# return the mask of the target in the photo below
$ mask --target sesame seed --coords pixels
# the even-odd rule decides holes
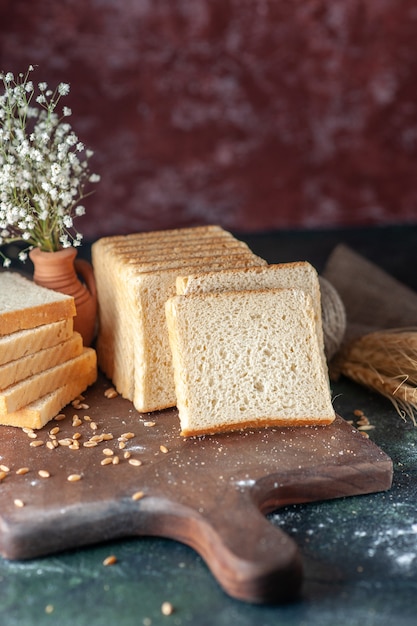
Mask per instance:
[[[169,450],[168,449],[165,445],[161,445],[160,447],[160,451],[165,454],[168,453]]]
[[[23,508],[24,506],[24,502],[20,499],[14,499],[14,505],[19,508]]]
[[[50,473],[46,470],[40,470],[39,469],[38,474],[41,478],[48,478],[50,477]]]
[[[145,496],[145,493],[142,491],[136,491],[132,496],[132,500],[137,501],[141,499]]]

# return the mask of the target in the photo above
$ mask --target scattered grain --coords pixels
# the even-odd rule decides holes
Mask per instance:
[[[82,424],[82,420],[76,415],[74,415],[72,419],[72,426],[75,428],[81,425]]]
[[[109,441],[113,439],[114,438],[112,433],[103,433],[101,436],[103,441]]]
[[[70,438],[65,438],[58,440],[58,444],[61,446],[69,446],[73,444],[73,440]]]
[[[129,451],[125,451],[123,455],[124,460],[125,459],[129,459],[131,457],[131,453]]]
[[[146,427],[154,427],[156,424],[156,422],[152,421],[145,421],[144,424]]]
[[[130,465],[135,466],[140,466],[142,465],[142,461],[138,459],[134,459],[130,458],[128,462],[129,462]]]
[[[114,454],[113,450],[112,450],[109,448],[104,448],[103,451],[102,451],[105,456],[113,456]]]
[[[45,446],[52,450],[58,447],[58,443],[55,439],[54,441],[47,441]]]
[[[97,430],[98,426],[97,426],[96,422],[92,421],[90,423],[90,427],[93,431]]]
[[[28,431],[27,436],[32,439],[36,439],[38,435],[34,432],[29,432]]]
[[[110,387],[104,391],[104,396],[109,399],[112,399],[118,396],[118,393],[114,387]]]
[[[359,425],[358,428],[359,431],[367,431],[372,430],[376,427],[373,425],[369,424],[365,424],[363,425]]]
[[[9,472],[1,471],[0,472],[0,481],[4,480],[7,477],[8,473]]]
[[[40,470],[39,469],[38,474],[41,478],[49,478],[50,476],[50,472],[46,470]]]
[[[89,415],[85,415],[83,419],[85,420],[83,421],[91,422],[92,420],[92,419]]]
[[[101,460],[101,465],[104,466],[112,464],[112,458],[108,457],[105,458]]]
[[[364,414],[362,410],[359,409],[355,409],[353,412],[356,417],[360,417]]]
[[[73,440],[77,440],[81,438],[81,433],[77,432],[73,434],[72,438]]]
[[[168,449],[165,445],[160,445],[160,451],[165,454],[168,453],[169,450]]]
[[[79,474],[70,474],[67,478],[68,481],[71,482],[77,482],[81,480],[82,476]]]
[[[103,560],[103,565],[105,566],[109,566],[114,565],[117,561],[117,557],[114,555],[110,555]]]
[[[18,475],[24,475],[28,473],[30,471],[28,467],[22,467],[18,469],[17,468],[16,473]]]
[[[95,441],[90,440],[83,443],[83,447],[89,448],[94,447],[95,447],[99,444]]]
[[[57,426],[53,428],[49,431],[50,436],[51,435],[56,435],[60,430],[61,429]]]
[[[51,604],[47,604],[45,608],[45,613],[48,614],[52,614],[54,610],[54,606]]]
[[[169,602],[164,602],[161,607],[161,613],[165,616],[173,615],[171,614],[174,612],[174,608],[173,605]]]
[[[61,413],[57,415],[54,419],[56,421],[61,421],[65,419],[66,417],[67,416],[63,413]]]
[[[17,498],[18,499],[14,499],[14,505],[19,508],[23,508],[25,506],[23,501],[22,500]]]
[[[120,460],[120,459],[117,455],[112,457],[112,464],[115,465],[119,464]]]
[[[7,473],[10,472],[10,468],[7,466],[3,464],[0,465],[0,470]]]
[[[127,440],[131,439],[135,437],[135,433],[131,432],[126,432],[128,433],[123,433],[119,439],[120,440],[126,439]]]
[[[126,446],[126,442],[124,441],[120,441],[118,446],[121,450],[125,448]]]
[[[43,446],[44,444],[44,442],[40,440],[35,440],[37,441],[33,441],[29,444],[30,446],[31,447],[36,447]]]
[[[146,494],[142,491],[137,491],[131,496],[132,500],[137,501],[142,499],[145,495]]]

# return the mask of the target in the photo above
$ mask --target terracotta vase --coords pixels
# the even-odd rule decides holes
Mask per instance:
[[[82,259],[77,259],[77,250],[72,247],[53,252],[45,252],[36,247],[30,251],[29,255],[34,267],[33,279],[37,284],[74,297],[77,315],[74,319],[74,329],[82,335],[84,346],[90,346],[95,336],[97,311],[97,295],[93,269],[90,263]]]

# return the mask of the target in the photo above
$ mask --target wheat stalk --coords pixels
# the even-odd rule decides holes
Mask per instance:
[[[417,424],[415,414],[417,410],[417,332],[412,329],[395,329],[387,331],[380,331],[363,336],[352,344],[343,358],[341,365],[341,370],[343,374],[359,383],[376,391],[390,400],[393,404],[400,416],[404,419],[408,416],[416,426]]]

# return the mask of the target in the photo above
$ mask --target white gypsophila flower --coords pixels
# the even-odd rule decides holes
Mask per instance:
[[[0,95],[0,225],[2,231],[1,244],[19,240],[27,241],[30,247],[37,246],[48,251],[71,245],[79,245],[83,237],[73,230],[73,218],[85,214],[85,208],[78,203],[86,195],[84,191],[85,183],[97,183],[101,177],[90,173],[88,163],[93,154],[76,135],[65,119],[73,113],[69,107],[62,107],[63,116],[59,117],[55,111],[58,101],[70,92],[68,83],[60,83],[55,91],[50,90],[46,82],[37,83],[38,93],[28,75],[34,68],[30,65],[26,74],[20,73],[16,80],[11,72],[0,75],[5,90]]]

